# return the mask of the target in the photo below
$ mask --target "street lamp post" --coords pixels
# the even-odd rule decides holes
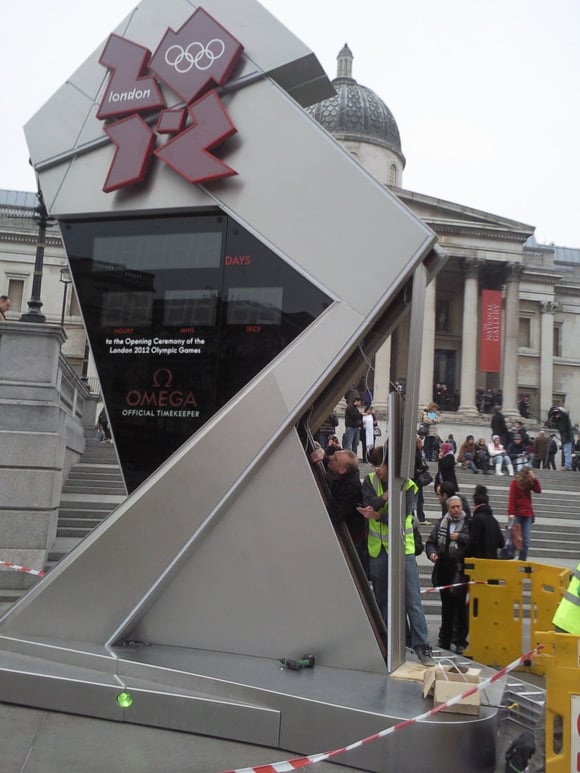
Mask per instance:
[[[48,215],[40,188],[37,193],[38,204],[35,210],[35,219],[38,224],[38,238],[33,277],[32,294],[28,304],[28,311],[20,316],[20,321],[27,322],[42,323],[46,322],[46,318],[41,309],[43,304],[40,298],[43,270],[46,231],[47,225],[53,222]]]
[[[62,328],[64,329],[64,319],[65,315],[67,298],[68,286],[71,284],[72,280],[69,269],[65,267],[61,268],[59,281],[64,284],[63,300],[62,305],[61,315],[61,319],[60,323]]]

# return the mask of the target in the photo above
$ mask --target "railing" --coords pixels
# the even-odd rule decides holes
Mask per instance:
[[[90,396],[90,389],[88,384],[80,378],[70,365],[66,358],[61,354],[59,358],[59,383],[60,405],[73,419],[82,425],[85,413],[85,402]]]
[[[101,395],[101,388],[99,380],[97,377],[86,377],[81,380],[88,386],[88,387],[91,394]]]

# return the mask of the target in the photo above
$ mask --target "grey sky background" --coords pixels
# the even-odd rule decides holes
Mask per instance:
[[[580,44],[580,0],[406,0],[261,0],[265,6],[314,51],[330,78],[336,75],[336,55],[346,41],[354,54],[353,77],[373,90],[387,103],[398,123],[407,164],[403,179],[403,187],[536,226],[537,241],[580,248],[578,185],[580,178]],[[99,47],[122,18],[138,4],[131,0],[31,0],[4,4],[0,16],[0,60],[3,100],[0,154],[0,188],[36,190],[22,126],[95,48]]]

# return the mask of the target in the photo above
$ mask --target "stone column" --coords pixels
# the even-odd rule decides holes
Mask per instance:
[[[540,418],[546,417],[548,412],[552,405],[553,391],[553,330],[554,314],[557,309],[557,304],[551,300],[540,304],[541,310],[540,355],[540,400],[539,404],[540,412]]]
[[[422,410],[433,400],[434,357],[435,341],[436,281],[438,280],[434,279],[426,286],[423,332],[423,339],[421,365],[419,392],[419,409]]]
[[[502,411],[506,417],[519,418],[517,391],[518,357],[519,339],[519,296],[520,278],[524,269],[523,265],[519,263],[509,264],[506,280],[502,369]]]
[[[466,417],[474,417],[478,415],[478,410],[475,404],[477,358],[478,312],[478,279],[479,271],[482,261],[476,260],[465,260],[466,272],[463,303],[462,348],[460,383],[460,404],[458,412]]]

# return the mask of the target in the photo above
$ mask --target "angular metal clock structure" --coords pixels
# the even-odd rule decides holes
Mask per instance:
[[[139,171],[137,183],[106,193],[103,189],[116,153],[111,128],[96,117],[111,76],[99,62],[104,43],[33,117],[25,131],[49,213],[60,222],[129,490],[129,499],[0,620],[0,684],[3,700],[92,716],[214,735],[306,753],[337,747],[426,710],[417,684],[390,680],[379,644],[307,457],[300,426],[309,416],[313,429],[343,391],[359,346],[370,356],[412,306],[411,367],[419,367],[422,291],[437,267],[433,235],[301,109],[329,95],[331,87],[314,55],[255,0],[204,0],[202,10],[244,47],[235,66],[211,98],[211,105],[221,105],[238,132],[207,152],[236,173],[195,186],[158,155]],[[489,708],[475,721],[452,716],[413,727],[340,758],[343,763],[374,771],[423,769],[422,748],[438,749],[429,770],[446,761],[454,736],[470,739],[452,754],[470,770],[488,770],[496,710]],[[185,0],[145,0],[115,29],[116,38],[130,40],[139,60],[157,49],[167,29],[189,65],[204,42],[183,46],[179,32],[199,6]],[[184,103],[163,83],[165,113],[151,112],[134,124],[163,144],[166,133],[184,131]],[[315,653],[317,667],[301,674],[280,670],[279,657]],[[414,385],[411,378],[404,420],[414,434]],[[403,437],[401,477],[410,463],[412,443]],[[133,706],[121,709],[115,699],[121,688],[133,694]],[[188,108],[190,138],[198,129],[195,104]],[[131,165],[116,179],[133,179]]]

